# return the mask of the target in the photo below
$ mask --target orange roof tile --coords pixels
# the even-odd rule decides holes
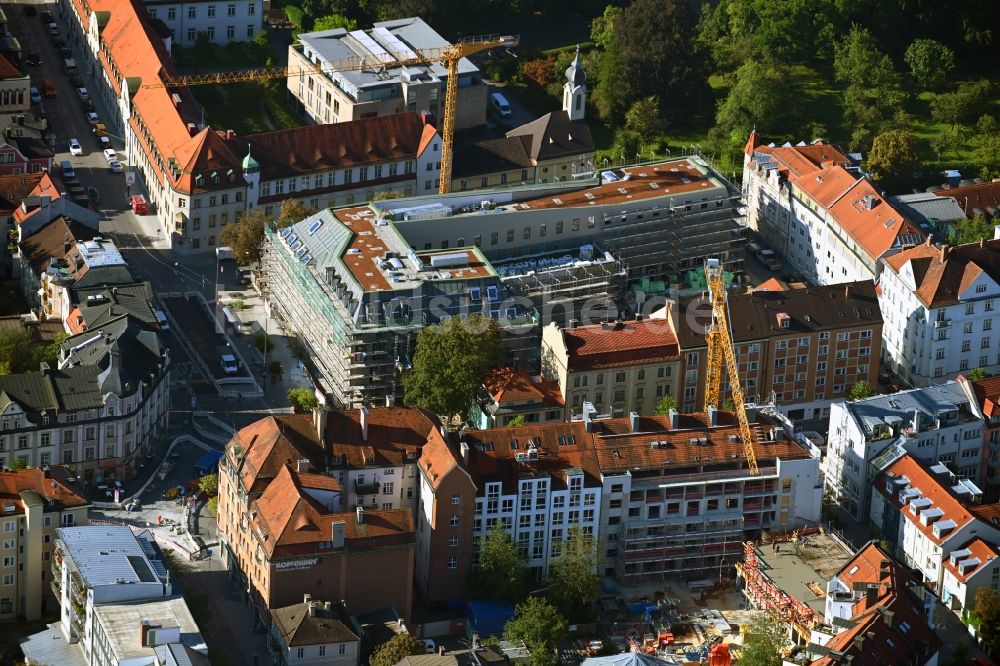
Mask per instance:
[[[30,468],[14,471],[0,471],[0,498],[20,500],[20,493],[27,491],[32,491],[38,494],[43,500],[56,502],[65,508],[72,508],[85,506],[90,503],[51,475],[38,468]]]
[[[22,200],[29,196],[44,178],[51,180],[47,172],[43,173],[12,175],[0,175],[0,211],[5,211],[12,214],[20,205]]]
[[[787,290],[787,286],[781,281],[773,277],[753,288],[753,291],[783,291]]]
[[[570,370],[582,370],[635,365],[670,360],[679,357],[679,349],[676,337],[668,319],[649,319],[637,322],[626,322],[609,326],[597,325],[563,329],[562,333],[568,350]]]
[[[1000,415],[1000,375],[969,383],[977,398],[985,416],[992,417]]]
[[[960,546],[957,550],[952,552],[948,559],[944,562],[944,566],[959,582],[966,582],[983,569],[985,565],[1000,555],[1000,550],[994,545],[988,543],[977,537],[967,543]],[[978,560],[978,564],[969,567],[963,572],[959,570],[957,563],[967,560]],[[951,556],[962,550],[969,551],[963,556],[956,558]]]
[[[786,174],[789,179],[793,180],[821,168],[835,164],[843,165],[851,163],[849,159],[835,147],[825,142],[816,142],[802,146],[763,146],[759,145],[751,152],[769,154],[779,166],[779,170]]]
[[[239,430],[229,442],[227,452],[232,464],[236,465],[243,488],[251,495],[262,491],[270,479],[274,478],[285,464],[302,459],[323,460],[324,456],[315,433],[310,415],[267,416]]]
[[[437,488],[442,480],[453,470],[459,467],[459,453],[451,443],[447,441],[436,431],[422,448],[421,454],[418,465],[422,471],[427,477],[433,487]]]
[[[987,217],[997,214],[1000,209],[1000,182],[994,181],[985,183],[975,184],[962,187],[935,190],[934,195],[953,198],[963,210],[968,218],[972,218],[979,214],[983,214]]]
[[[340,484],[336,478],[329,476],[304,472],[297,472],[296,476],[299,482],[300,487],[304,488],[328,491],[336,492],[340,492],[341,488]]]
[[[890,465],[876,478],[875,487],[891,504],[899,510],[903,517],[935,544],[940,544],[949,539],[960,529],[974,519],[972,512],[953,494],[947,482],[942,482],[919,461],[909,455],[904,455]],[[899,492],[893,494],[886,488],[888,478],[906,477],[910,487],[919,491],[919,497],[928,499],[932,502],[927,508],[941,509],[942,515],[933,522],[925,525],[919,516],[902,503]],[[934,532],[934,526],[948,520],[955,522],[955,528],[937,537]],[[914,496],[911,501],[918,498]]]
[[[436,417],[420,409],[408,407],[383,408],[369,408],[367,417],[368,431],[367,440],[363,438],[360,410],[332,411],[327,414],[325,442],[335,464],[346,464],[352,467],[399,465],[417,461],[421,448],[438,428],[440,424]]]
[[[973,243],[949,247],[938,248],[926,242],[893,255],[886,259],[886,264],[897,273],[910,261],[917,287],[915,294],[926,307],[939,307],[956,303],[964,291],[979,274],[986,273],[994,280],[1000,282],[1000,240],[987,240],[980,243]]]
[[[358,521],[356,513],[330,512],[302,491],[302,486],[297,473],[283,465],[251,507],[256,534],[264,534],[261,545],[270,557],[280,547],[315,544],[318,549],[320,543],[331,541],[331,523],[343,520],[345,527],[345,549],[365,549],[391,543],[405,543],[413,540],[414,524],[412,512],[408,509],[364,511],[362,522]]]
[[[24,78],[25,74],[23,73],[3,55],[0,55],[0,80]]]
[[[564,400],[557,381],[544,379],[537,375],[533,376],[522,370],[518,370],[508,366],[491,371],[485,379],[485,386],[497,404],[508,404],[517,402],[540,401],[545,404],[558,405],[564,405]]]

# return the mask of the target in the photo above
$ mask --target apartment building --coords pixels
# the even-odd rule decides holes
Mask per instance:
[[[536,314],[509,296],[498,274],[479,248],[462,246],[436,251],[415,251],[399,234],[395,225],[369,207],[324,210],[282,230],[267,229],[263,262],[268,279],[268,303],[306,349],[318,388],[337,406],[356,407],[385,401],[401,394],[401,373],[410,367],[416,336],[421,329],[453,317],[478,313],[497,321],[511,357],[529,358],[537,353]]]
[[[937,599],[905,565],[872,542],[864,547],[829,580],[826,586],[824,628],[814,633],[816,639],[806,649],[813,658],[809,666],[830,666],[847,663],[872,664],[910,664],[914,666],[936,666],[942,642],[935,629],[934,615]]]
[[[823,285],[878,279],[881,271],[880,261],[904,248],[919,244],[924,237],[920,230],[887,202],[842,152],[821,140],[810,144],[762,145],[755,131],[750,136],[745,148],[743,186],[748,224],[769,245],[784,258],[790,270],[803,275],[812,283]]]
[[[274,657],[274,663],[280,666],[358,666],[361,650],[360,628],[341,603],[313,600],[310,594],[304,594],[303,602],[271,610],[271,622],[267,641]]]
[[[0,55],[0,113],[7,113],[26,112],[30,110],[31,104],[29,93],[31,85],[30,76],[19,69],[4,55]]]
[[[341,28],[298,35],[298,41],[288,47],[288,64],[291,72],[304,71],[288,76],[287,89],[298,103],[303,114],[315,123],[335,123],[405,112],[428,112],[435,118],[442,118],[448,67],[437,61],[403,66],[392,66],[395,61],[416,59],[419,55],[440,55],[451,45],[418,16],[375,23],[372,29],[348,31]],[[479,69],[465,57],[458,62],[458,84],[455,129],[479,126],[485,124],[488,90]]]
[[[307,127],[237,137],[231,130],[219,130],[204,126],[204,115],[187,88],[156,87],[162,76],[176,73],[166,44],[153,27],[145,5],[131,0],[62,0],[71,36],[86,45],[83,65],[96,72],[99,85],[91,94],[102,97],[107,106],[118,111],[106,120],[111,132],[125,139],[124,163],[137,174],[170,247],[182,253],[212,252],[223,228],[252,206],[262,205],[276,214],[282,200],[294,198],[314,207],[345,204],[389,190],[402,194],[436,190],[439,142],[425,135],[432,130],[414,113],[407,118],[372,118],[354,128]],[[194,9],[198,21],[211,10],[224,29],[233,26],[243,40],[251,6],[255,17],[263,11],[258,0],[241,0],[231,3],[193,2],[173,5],[179,22]],[[158,18],[170,24],[170,5],[154,6]],[[181,27],[175,38],[185,42],[189,28]],[[217,28],[217,40],[231,41]],[[427,166],[416,153],[425,151]]]
[[[761,475],[751,475],[745,467],[735,414],[712,410],[706,414],[639,417],[595,420],[587,409],[583,420],[461,433],[454,441],[425,446],[420,463],[422,482],[418,519],[418,588],[432,599],[460,598],[461,582],[475,563],[475,543],[496,525],[508,530],[537,575],[544,575],[571,527],[579,527],[596,538],[600,574],[628,584],[650,576],[684,575],[690,579],[710,577],[741,554],[743,541],[759,538],[763,529],[792,529],[818,521],[820,509],[819,461],[785,434],[783,428],[753,414],[756,452]],[[471,536],[473,552],[461,550]],[[471,530],[467,524],[469,507],[473,506]],[[449,585],[446,592],[438,592],[437,585]]]
[[[981,482],[987,501],[992,502],[1000,500],[1000,378],[994,377],[974,382],[960,376],[955,379],[965,387],[966,392],[978,406],[984,422],[984,435],[980,469],[977,477]]]
[[[960,614],[966,609],[974,607],[977,592],[980,587],[988,587],[995,593],[1000,594],[1000,550],[997,545],[976,537],[964,544],[957,550],[952,551],[943,566],[944,571],[941,590],[943,599],[950,609]]]
[[[516,418],[527,424],[565,420],[564,401],[558,382],[544,378],[540,375],[533,375],[521,369],[508,366],[491,371],[487,376],[477,400],[470,409],[469,421],[475,428],[486,429],[510,425]]]
[[[875,396],[859,401],[834,403],[831,408],[824,473],[826,487],[843,511],[858,521],[869,512],[872,479],[894,459],[904,453],[927,463],[944,463],[952,466],[962,478],[979,481],[984,427],[978,406],[958,382],[951,381],[944,384]]]
[[[55,602],[49,587],[54,580],[49,569],[53,551],[57,528],[61,527],[87,524],[89,503],[70,488],[61,469],[43,470],[35,467],[16,471],[0,471],[0,503],[3,513],[0,519],[2,526],[3,548],[0,552],[2,558],[0,598],[0,620],[12,621],[18,618],[35,621],[55,610]]]
[[[880,300],[886,320],[883,359],[901,377],[917,386],[926,386],[974,368],[981,368],[991,374],[1000,373],[1000,335],[992,326],[994,308],[1000,297],[1000,230],[993,239],[965,245],[936,247],[928,242],[902,252],[886,260],[880,287]]]
[[[202,34],[210,42],[221,45],[237,42],[250,42],[262,28],[266,4],[261,0],[229,0],[222,2],[211,0],[143,0],[150,18],[162,20],[170,30],[172,44],[189,48],[195,45]]]
[[[943,588],[943,581],[952,555],[957,552],[951,569],[960,573],[972,573],[974,563],[967,560],[975,559],[967,546],[975,537],[993,544],[1000,542],[1000,504],[982,504],[982,491],[972,482],[957,476],[941,463],[929,465],[910,455],[905,455],[893,461],[875,480],[869,517],[872,525],[889,541],[906,564],[920,573],[925,584],[940,594],[942,602],[950,606],[956,603],[967,603],[968,599],[954,598],[958,586]]]
[[[619,417],[634,412],[644,415],[652,415],[660,398],[671,396],[679,404],[682,379],[679,345],[669,321],[662,319],[648,319],[635,321],[619,321],[595,325],[560,328],[553,322],[544,327],[542,334],[542,373],[546,379],[557,383],[565,406],[562,418],[567,421],[581,413],[584,404],[588,403],[599,413]]]
[[[333,475],[327,461],[338,455],[333,447],[328,447],[322,427],[323,412],[317,411],[314,420],[305,415],[266,418],[236,432],[220,464],[219,532],[225,560],[234,579],[245,589],[256,626],[271,626],[270,610],[296,603],[307,592],[317,597],[341,599],[358,614],[391,604],[403,617],[409,617],[412,601],[412,582],[414,574],[414,520],[411,508],[373,509],[345,504],[343,484]]]
[[[752,400],[768,402],[773,394],[775,405],[792,420],[826,418],[831,402],[843,398],[857,382],[865,381],[874,386],[877,381],[883,322],[873,281],[865,280],[846,284],[782,290],[759,289],[746,293],[728,294],[729,322],[743,392]],[[704,408],[707,350],[705,334],[711,321],[711,302],[702,297],[667,309],[667,316],[677,336],[681,361],[676,390],[680,411],[698,411]],[[725,373],[723,396],[729,392]]]

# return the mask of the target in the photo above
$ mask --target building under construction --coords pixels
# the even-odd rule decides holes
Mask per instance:
[[[740,212],[740,193],[699,156],[694,155],[661,163],[640,165],[600,172],[596,177],[571,182],[383,201],[372,205],[396,223],[402,236],[415,248],[425,250],[477,246],[494,264],[560,254],[576,255],[586,246],[600,247],[627,266],[630,282],[644,278],[676,282],[690,269],[700,267],[708,257],[719,258],[726,273],[742,274],[744,227]]]

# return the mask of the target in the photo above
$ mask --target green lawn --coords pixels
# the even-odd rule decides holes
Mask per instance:
[[[305,123],[294,115],[285,100],[286,94],[283,79],[267,82],[251,82],[220,85],[193,87],[192,91],[204,112],[206,123],[218,129],[233,129],[238,134],[243,134],[298,127]]]

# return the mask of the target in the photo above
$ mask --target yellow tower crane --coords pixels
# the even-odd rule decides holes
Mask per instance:
[[[454,129],[457,106],[458,66],[461,59],[470,55],[493,48],[510,48],[519,45],[519,36],[484,35],[466,38],[454,44],[439,48],[414,51],[414,56],[405,58],[363,58],[357,57],[321,65],[309,62],[303,66],[256,68],[235,71],[176,76],[161,74],[161,81],[144,84],[144,88],[166,88],[257,81],[342,71],[382,70],[388,68],[423,65],[440,61],[447,69],[444,112],[441,126],[442,142],[442,155],[440,173],[439,192],[443,194],[450,191],[453,157]]]
[[[760,475],[753,444],[753,436],[746,410],[745,400],[739,377],[737,364],[728,319],[726,288],[721,262],[717,259],[707,259],[705,266],[705,272],[712,305],[712,322],[706,334],[707,349],[706,396],[706,406],[711,405],[717,409],[721,407],[719,403],[723,362],[727,365],[730,384],[730,392],[737,416],[744,455],[751,475]]]

